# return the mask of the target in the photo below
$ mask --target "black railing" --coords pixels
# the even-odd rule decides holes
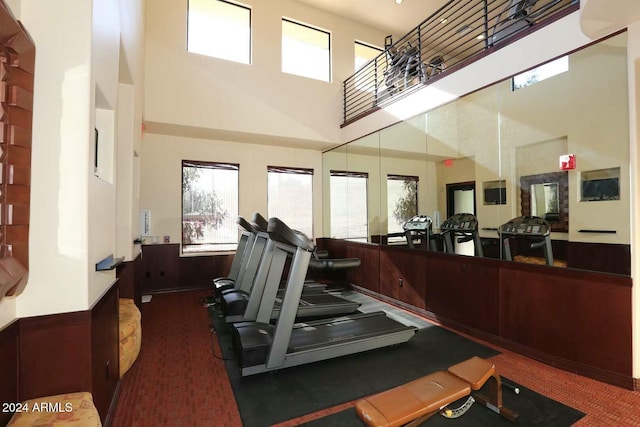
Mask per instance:
[[[383,107],[455,70],[483,57],[491,51],[514,41],[579,8],[579,0],[451,0],[410,32],[394,43],[389,35],[386,39],[384,52],[366,64],[344,82],[344,104],[343,119],[345,124],[353,121],[373,110]]]

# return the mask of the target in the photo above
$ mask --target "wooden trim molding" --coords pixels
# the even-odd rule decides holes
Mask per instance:
[[[0,161],[2,168],[0,175],[0,297],[20,295],[27,283],[27,276],[29,264],[29,237],[32,119],[35,59],[35,44],[20,22],[15,19],[4,0],[0,0],[0,64],[0,154]]]

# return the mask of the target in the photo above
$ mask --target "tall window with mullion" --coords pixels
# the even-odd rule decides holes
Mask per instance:
[[[283,221],[291,228],[304,233],[309,237],[313,238],[313,214],[312,191],[313,169],[293,168],[268,166],[268,217],[277,217]]]
[[[330,210],[331,232],[332,237],[366,242],[368,238],[368,173],[364,172],[342,171],[330,170]]]
[[[187,50],[191,52],[245,64],[251,64],[251,8],[223,0],[188,0],[188,17]]]
[[[413,176],[393,175],[389,174],[387,177],[387,185],[388,233],[396,233],[403,232],[403,224],[409,219],[417,214],[418,208],[418,176]]]
[[[299,23],[282,18],[282,71],[287,73],[329,82],[331,81],[330,41],[330,33],[304,24]]]
[[[182,166],[182,252],[191,252],[233,250],[237,247],[238,235],[237,216],[238,218],[239,165],[228,163],[193,161],[183,160]]]

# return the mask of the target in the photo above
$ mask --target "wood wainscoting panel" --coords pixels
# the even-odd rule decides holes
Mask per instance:
[[[429,253],[425,256],[426,270],[429,284],[426,289],[426,309],[440,317],[482,332],[497,335],[499,322],[498,267],[499,261],[491,259],[436,253]]]
[[[153,244],[151,245],[143,245],[142,248],[143,281],[141,287],[143,294],[150,294],[158,292],[165,292],[175,290],[179,288],[179,273],[180,244]]]
[[[427,282],[427,265],[425,261],[423,251],[404,248],[397,248],[390,246],[381,246],[380,251],[380,293],[418,308],[425,309],[426,292]]]
[[[631,252],[630,245],[626,244],[612,244],[598,243],[576,242],[569,242],[567,250],[567,266],[571,268],[583,269],[631,276]]]
[[[338,239],[326,238],[316,238],[317,249],[322,250],[328,251],[328,258],[347,258],[347,241]]]
[[[229,272],[233,258],[233,254],[226,254],[224,255],[212,255],[204,256],[182,257],[179,260],[179,286],[181,290],[196,289],[212,289],[212,279],[219,277],[226,277]]]
[[[357,258],[361,260],[361,265],[357,268],[349,272],[348,277],[351,283],[357,285],[375,292],[379,292],[380,282],[380,253],[378,245],[363,244],[352,242],[347,242],[347,250],[345,256],[347,258]]]
[[[133,299],[137,307],[141,310],[141,298],[142,294],[141,289],[141,280],[137,280],[136,271],[136,264],[141,263],[141,257],[139,253],[135,260],[123,262],[116,267],[116,277],[118,278],[119,288],[119,294],[120,298],[126,298]]]
[[[91,379],[91,313],[87,311],[74,312],[39,316],[20,319],[20,359],[19,370],[20,400],[24,400],[63,393],[81,391],[90,391],[92,386]]]
[[[18,376],[19,326],[19,321],[17,320],[3,328],[0,333],[0,403],[4,403],[19,402]],[[0,426],[6,425],[11,417],[11,413],[0,411]]]
[[[119,381],[119,292],[118,285],[114,285],[109,290],[94,306],[91,310],[91,339],[92,393],[94,403],[104,424],[110,411],[111,405],[115,411],[115,401],[114,397]]]
[[[64,393],[83,391],[92,393],[93,399],[104,425],[110,410],[115,408],[115,395],[119,380],[118,284],[114,283],[98,302],[89,310],[24,318],[19,319],[19,366],[18,373],[19,401]]]
[[[571,361],[575,364],[592,367],[603,372],[610,372],[628,378],[632,377],[632,354],[631,279],[623,277],[545,267],[533,268],[507,267],[506,263],[500,270],[500,337],[525,346],[561,360]],[[595,372],[583,373],[593,377]]]

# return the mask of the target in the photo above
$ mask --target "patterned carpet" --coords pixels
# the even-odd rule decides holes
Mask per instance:
[[[121,381],[119,401],[111,425],[115,427],[143,426],[156,427],[164,426],[179,427],[185,426],[234,427],[242,426],[237,407],[215,335],[211,335],[207,310],[200,305],[200,298],[209,292],[201,291],[154,295],[152,301],[143,305],[142,315],[143,341],[139,358]],[[563,371],[501,349],[502,353],[491,358],[503,375],[535,391],[573,407],[587,414],[576,426],[640,426],[640,394]],[[295,426],[353,406],[353,401],[279,424],[278,427]]]

